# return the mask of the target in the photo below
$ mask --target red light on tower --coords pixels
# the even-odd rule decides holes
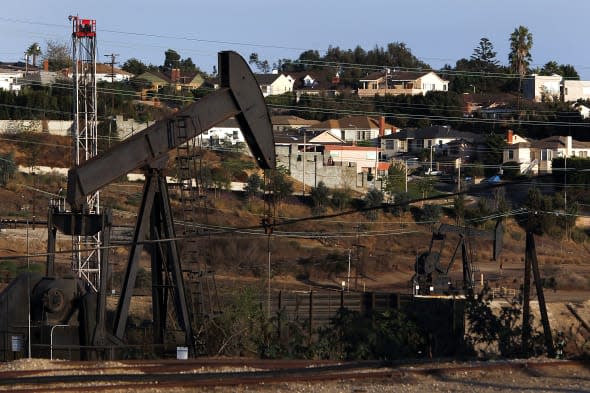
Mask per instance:
[[[96,37],[96,20],[88,19],[81,19],[76,16],[72,16],[68,17],[73,21],[73,35],[77,37]]]

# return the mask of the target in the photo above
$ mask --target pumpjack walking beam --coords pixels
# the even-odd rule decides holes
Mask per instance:
[[[172,119],[190,118],[186,139],[191,139],[230,117],[235,117],[250,149],[261,168],[268,169],[275,167],[275,159],[274,140],[269,115],[258,84],[244,60],[236,52],[219,52],[219,63],[221,88],[179,111]],[[133,136],[102,154],[91,159],[79,166],[71,168],[68,173],[67,201],[75,212],[81,210],[86,196],[114,181],[121,176],[141,167],[148,167],[156,161],[167,158],[168,153],[185,140],[179,140],[169,129],[167,121],[160,121]]]
[[[233,51],[219,52],[220,89],[183,109],[170,119],[158,122],[128,139],[116,145],[106,152],[70,169],[68,173],[68,185],[67,200],[73,212],[84,211],[85,197],[133,170],[141,168],[146,172],[146,179],[142,201],[115,318],[114,335],[115,342],[123,339],[131,299],[135,285],[140,255],[148,237],[152,237],[149,243],[152,253],[152,307],[154,315],[154,342],[163,343],[166,320],[168,299],[170,294],[176,309],[177,322],[184,331],[187,346],[193,347],[193,339],[182,274],[164,172],[169,152],[227,118],[234,116],[238,122],[245,139],[259,166],[264,169],[275,168],[275,152],[271,121],[260,88],[244,59]],[[169,125],[180,119],[186,122],[186,136],[180,139]],[[99,312],[106,313],[103,307]]]

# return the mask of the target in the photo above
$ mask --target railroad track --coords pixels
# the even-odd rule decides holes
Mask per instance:
[[[247,385],[265,385],[290,382],[299,383],[351,380],[367,380],[399,382],[421,376],[441,376],[459,374],[472,374],[478,371],[524,370],[531,375],[542,375],[543,371],[559,367],[588,367],[588,363],[576,361],[556,361],[552,360],[476,362],[455,363],[425,362],[416,363],[371,361],[337,363],[324,361],[236,359],[197,359],[185,361],[137,361],[110,363],[102,365],[98,362],[73,362],[61,363],[63,367],[40,370],[0,371],[0,391],[7,390],[14,392],[59,392],[87,390],[98,391],[128,390],[137,391],[154,389],[199,388]]]

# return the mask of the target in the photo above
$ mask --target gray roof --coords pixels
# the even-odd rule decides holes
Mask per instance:
[[[395,133],[382,137],[382,139],[434,139],[439,138],[462,139],[470,141],[478,141],[483,140],[483,136],[478,134],[468,132],[464,132],[452,129],[450,126],[442,126],[438,125],[417,129],[407,128]]]
[[[276,79],[280,77],[281,74],[254,74],[254,76],[259,85],[269,85],[273,83]]]

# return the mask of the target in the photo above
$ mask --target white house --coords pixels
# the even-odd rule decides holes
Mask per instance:
[[[375,142],[378,137],[397,131],[398,128],[385,122],[384,118],[376,119],[365,116],[348,116],[340,119],[331,119],[311,125],[307,129],[312,132],[320,133],[324,131],[328,131],[336,137],[342,140],[346,143]]]
[[[19,92],[21,89],[21,85],[17,82],[23,78],[23,72],[14,70],[4,69],[0,69],[0,89],[4,90],[9,91]]]
[[[552,171],[552,159],[560,157],[579,157],[586,158],[590,157],[590,142],[585,142],[573,140],[571,136],[555,136],[528,142],[523,142],[507,145],[503,152],[503,163],[508,162],[516,162],[519,164],[521,173],[531,172],[534,173]]]
[[[573,109],[578,111],[580,112],[580,116],[584,119],[586,119],[590,118],[590,109],[589,107],[582,104],[576,103],[575,102],[572,106]]]
[[[384,72],[377,72],[370,74],[359,80],[360,85],[357,91],[359,97],[372,97],[376,95],[400,95],[404,94],[411,95],[423,95],[430,91],[448,91],[448,81],[441,78],[435,73],[431,71],[427,72],[416,72],[412,71],[390,72],[388,70]]]
[[[245,143],[245,139],[235,118],[230,118],[201,133],[202,136],[197,137],[202,144],[207,146],[216,145],[235,145],[239,143]]]
[[[330,166],[347,166],[354,167],[356,164],[356,169],[357,173],[365,172],[374,174],[378,167],[379,162],[378,158],[379,150],[377,147],[368,147],[341,145],[325,145],[324,155],[326,160],[325,165]]]
[[[381,158],[387,160],[391,158],[409,153],[413,153],[417,154],[421,152],[425,149],[431,149],[434,156],[442,155],[446,156],[455,154],[450,150],[449,142],[463,140],[469,143],[477,142],[482,137],[472,133],[458,131],[453,129],[449,126],[442,126],[438,125],[429,127],[417,129],[404,129],[398,132],[383,136],[380,140]]]
[[[292,92],[293,90],[294,79],[290,76],[282,74],[274,73],[269,74],[256,74],[254,75],[260,87],[264,97]]]
[[[590,81],[572,80],[563,80],[563,102],[573,102],[579,99],[587,100],[590,99]]]
[[[560,75],[554,74],[550,76],[544,76],[536,74],[532,74],[523,80],[523,93],[526,98],[539,102],[544,101],[556,101],[560,99],[561,93],[561,84],[562,78]]]

